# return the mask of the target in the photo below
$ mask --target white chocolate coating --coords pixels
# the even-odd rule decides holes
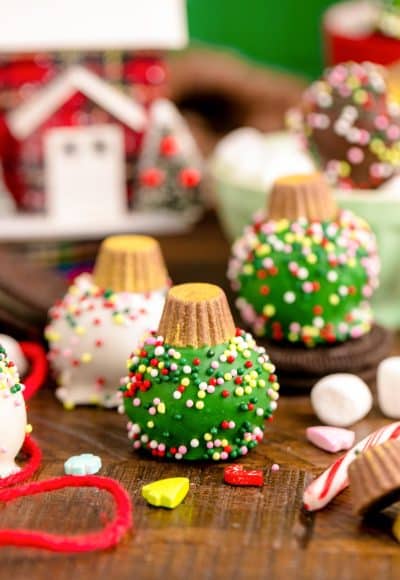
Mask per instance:
[[[26,435],[27,423],[26,409],[23,394],[23,386],[19,382],[19,377],[17,369],[9,360],[4,353],[0,352],[0,479],[19,472],[19,467],[15,464],[15,459],[22,447]]]
[[[384,415],[391,418],[400,418],[400,356],[390,357],[382,361],[378,367],[377,376],[377,390],[379,407]]]
[[[19,344],[15,339],[8,335],[0,334],[0,344],[5,348],[8,358],[14,362],[19,372],[20,376],[24,376],[28,370],[28,362]]]
[[[318,381],[314,386],[311,392],[311,403],[316,414],[322,423],[332,426],[339,427],[346,427],[351,425],[360,420],[368,414],[371,409],[373,401],[371,392],[365,382],[355,375],[344,373],[330,374]]]
[[[149,331],[157,328],[163,310],[167,288],[147,294],[133,293],[110,293],[105,295],[93,282],[91,274],[83,274],[77,278],[60,304],[56,304],[50,311],[50,321],[45,334],[50,346],[49,358],[58,378],[59,386],[56,395],[66,408],[72,408],[77,405],[94,404],[106,407],[115,407],[118,403],[118,390],[120,378],[124,374],[128,357]]]

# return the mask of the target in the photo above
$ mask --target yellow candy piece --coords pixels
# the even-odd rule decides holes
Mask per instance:
[[[142,496],[150,505],[172,509],[176,508],[185,498],[189,490],[189,479],[184,477],[178,477],[174,478],[169,478],[156,481],[142,487]]]

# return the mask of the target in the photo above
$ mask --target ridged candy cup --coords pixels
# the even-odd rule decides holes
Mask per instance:
[[[358,456],[349,466],[349,474],[350,488],[352,492],[353,510],[356,514],[364,515],[371,511],[378,511],[399,500],[400,494],[400,440],[390,440],[371,448]]]
[[[76,279],[65,297],[49,311],[50,321],[45,334],[50,346],[49,359],[60,384],[56,394],[66,408],[72,408],[76,405],[91,404],[113,407],[117,405],[118,382],[121,368],[130,352],[159,323],[169,282],[160,248],[156,240],[145,236],[114,236],[105,240],[100,249],[93,274],[83,274]]]
[[[4,348],[0,345],[0,478],[5,478],[18,472],[19,468],[15,462],[15,459],[21,449],[25,439],[27,428],[27,420],[26,409],[23,394],[23,386],[19,381],[19,375],[16,367],[8,358]]]
[[[135,449],[143,449],[158,457],[193,460],[222,460],[235,459],[245,454],[262,440],[266,419],[271,418],[277,406],[279,384],[272,364],[264,348],[258,347],[250,334],[235,328],[225,294],[219,287],[208,284],[185,284],[170,289],[158,331],[133,353],[128,362],[128,374],[122,381],[120,411],[129,416],[128,435]]]

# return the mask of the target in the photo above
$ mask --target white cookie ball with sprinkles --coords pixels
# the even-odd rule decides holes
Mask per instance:
[[[57,396],[67,409],[89,404],[111,407],[117,406],[118,382],[121,368],[130,352],[143,338],[158,326],[169,285],[169,278],[157,240],[146,236],[112,236],[102,243],[96,262],[93,274],[83,274],[76,279],[63,299],[56,303],[49,312],[50,320],[44,334],[50,345],[49,358],[58,380]]]

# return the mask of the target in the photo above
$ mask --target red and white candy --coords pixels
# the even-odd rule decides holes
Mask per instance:
[[[391,439],[400,439],[400,422],[395,422],[372,433],[358,443],[350,450],[338,459],[306,488],[303,497],[303,503],[306,510],[311,511],[322,509],[335,497],[349,485],[348,472],[348,468],[357,455],[365,451],[369,448],[380,444]]]

